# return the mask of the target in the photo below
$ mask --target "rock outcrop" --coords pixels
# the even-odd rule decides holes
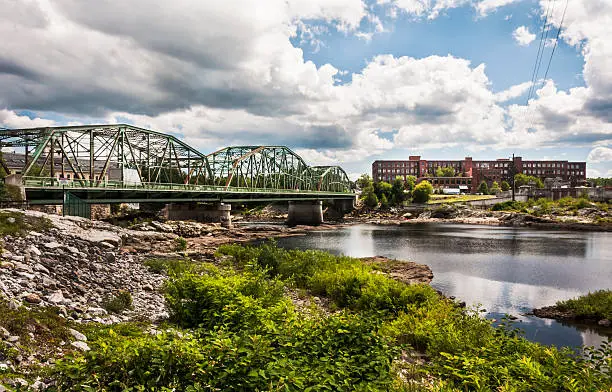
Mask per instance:
[[[55,306],[65,318],[79,322],[92,321],[107,323],[124,321],[134,317],[163,318],[166,314],[163,297],[159,290],[164,277],[150,272],[141,262],[140,256],[128,253],[120,246],[125,245],[153,250],[156,246],[167,249],[167,243],[177,237],[171,234],[149,233],[122,229],[102,222],[73,217],[61,217],[28,210],[25,214],[50,221],[51,227],[43,232],[30,232],[20,235],[8,235],[3,238],[3,248],[0,258],[0,294],[10,300],[40,307]],[[103,307],[119,291],[129,292],[133,301],[133,309],[117,314],[110,313]]]

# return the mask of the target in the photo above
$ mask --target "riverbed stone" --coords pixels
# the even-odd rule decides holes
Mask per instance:
[[[38,295],[34,293],[30,293],[24,297],[25,301],[32,304],[39,304],[42,300],[39,295]]]
[[[87,337],[85,335],[78,331],[74,329],[70,328],[69,331],[70,334],[78,341],[83,341],[83,342],[87,341]]]
[[[90,347],[83,341],[73,341],[75,342],[71,342],[71,345],[76,348],[82,351],[89,351],[90,349]]]

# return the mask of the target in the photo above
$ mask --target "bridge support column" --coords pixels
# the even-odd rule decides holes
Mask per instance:
[[[323,222],[322,201],[289,201],[288,219],[286,223],[290,226],[301,225],[319,225]]]
[[[356,202],[356,198],[351,199],[338,199],[330,201],[329,206],[326,212],[326,216],[331,219],[340,219],[346,214],[354,210]]]
[[[4,178],[4,181],[6,185],[10,185],[15,186],[18,190],[22,201],[26,201],[26,197],[25,188],[22,181],[22,175],[20,174],[10,174]]]
[[[193,220],[201,222],[210,222],[221,223],[222,227],[230,228],[232,227],[231,216],[231,205],[222,203],[211,205],[207,205],[195,203],[173,203],[168,205],[164,208],[163,215],[169,220]]]

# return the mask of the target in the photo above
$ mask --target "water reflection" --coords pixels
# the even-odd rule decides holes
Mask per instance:
[[[379,255],[429,264],[434,273],[433,286],[446,294],[457,297],[471,305],[479,304],[487,310],[488,317],[500,318],[505,314],[519,315],[537,307],[544,306],[598,289],[612,288],[612,235],[604,233],[549,231],[496,227],[440,224],[421,224],[399,227],[361,225],[335,231],[311,232],[308,236],[279,239],[279,245],[292,248],[315,248],[356,257]],[[520,316],[518,322],[528,338],[548,344],[564,345],[599,344],[606,331],[563,325],[554,321]]]

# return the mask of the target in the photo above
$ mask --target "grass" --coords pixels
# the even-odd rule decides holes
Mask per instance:
[[[0,339],[0,362],[10,361],[16,364],[18,356],[25,357],[32,355],[41,358],[56,357],[60,351],[72,351],[69,345],[60,349],[62,342],[72,340],[68,329],[73,325],[64,318],[59,316],[56,308],[37,308],[29,309],[23,306],[10,306],[6,300],[0,297],[0,325],[7,330],[11,335],[19,337],[17,345],[12,347]],[[25,368],[21,368],[18,375],[0,371],[0,386],[4,379],[19,377],[30,379],[35,377],[29,377],[31,373],[38,374],[42,370],[35,364]]]
[[[51,222],[48,218],[29,216],[21,212],[11,211],[0,211],[0,236],[8,235],[19,236],[24,235],[30,231],[43,232],[47,231],[53,227]]]
[[[612,290],[599,290],[592,293],[582,296],[564,301],[560,301],[556,303],[556,306],[559,310],[572,312],[577,318],[586,319],[597,319],[595,320],[605,319],[612,320]]]
[[[117,292],[102,302],[102,307],[106,310],[111,313],[120,313],[126,310],[133,309],[133,301],[130,292],[123,290],[118,290]]]
[[[430,199],[427,204],[453,203],[462,202],[491,199],[497,197],[493,195],[434,195],[436,194],[430,196]]]
[[[148,267],[150,271],[157,274],[161,274],[174,275],[182,273],[190,269],[193,263],[190,259],[176,258],[147,258],[143,264]]]

